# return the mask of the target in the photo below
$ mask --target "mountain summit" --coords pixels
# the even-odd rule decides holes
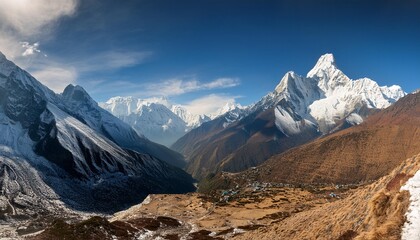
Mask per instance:
[[[212,121],[206,123],[188,133],[174,144],[173,148],[186,156],[188,161],[187,171],[200,178],[213,171],[240,171],[262,163],[274,154],[278,154],[296,146],[300,145],[323,135],[362,123],[367,116],[379,109],[388,107],[406,94],[399,86],[381,87],[374,81],[368,78],[352,80],[339,69],[332,53],[321,56],[314,67],[308,73],[306,77],[299,75],[292,71],[286,73],[273,92],[269,93],[256,103],[240,111],[233,110]],[[212,129],[211,133],[204,129]]]
[[[333,54],[329,53],[321,56],[318,60],[315,66],[308,72],[307,77],[310,78],[314,77],[315,76],[319,76],[320,73],[331,72],[335,72],[333,71],[338,70],[336,64]]]

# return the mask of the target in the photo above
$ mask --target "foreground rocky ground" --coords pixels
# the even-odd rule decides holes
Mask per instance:
[[[150,195],[143,203],[111,216],[68,215],[62,218],[52,217],[26,221],[24,226],[20,226],[14,238],[39,239],[233,239],[391,239],[400,239],[410,196],[408,191],[400,191],[401,186],[420,169],[420,154],[406,160],[390,174],[376,181],[357,185],[323,185],[325,186],[275,184],[254,182],[234,186],[224,190],[212,191],[206,194],[195,193],[189,194],[164,194]],[[13,226],[5,227],[1,226],[3,232],[13,230]],[[235,175],[227,174],[226,178],[235,179]]]
[[[305,212],[348,197],[353,190],[344,186],[300,187],[288,185],[276,185],[253,183],[246,186],[227,190],[221,190],[207,195],[196,193],[191,194],[157,195],[151,195],[141,204],[107,218],[103,217],[93,217],[83,221],[65,221],[61,219],[52,220],[49,227],[38,235],[29,237],[35,239],[160,239],[229,239],[247,232],[263,228],[282,221],[301,212]]]

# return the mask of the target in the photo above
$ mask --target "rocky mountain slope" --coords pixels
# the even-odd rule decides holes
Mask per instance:
[[[378,110],[389,106],[405,95],[399,86],[381,87],[375,82],[367,78],[352,80],[338,69],[334,57],[329,53],[320,58],[313,69],[304,77],[292,72],[287,72],[274,91],[265,96],[258,102],[244,109],[235,109],[220,117],[206,123],[188,133],[177,141],[171,148],[184,154],[188,162],[187,169],[194,177],[201,178],[212,172],[225,171],[237,172],[261,164],[270,157],[310,141],[316,138],[351,126],[360,124],[366,116]]]
[[[181,156],[166,148],[141,137],[129,126],[99,107],[81,87],[69,85],[61,95],[56,94],[40,83],[29,74],[6,59],[4,55],[0,54],[0,187],[1,191],[0,206],[0,219],[10,221],[53,214],[70,209],[94,212],[112,212],[139,202],[150,193],[182,193],[194,190],[191,176],[179,169],[165,162],[183,161]]]

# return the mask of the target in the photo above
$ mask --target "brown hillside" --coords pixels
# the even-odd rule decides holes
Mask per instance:
[[[420,155],[416,155],[418,156],[407,159],[390,174],[373,183],[357,189],[349,196],[344,199],[320,206],[320,207],[298,213],[277,223],[272,224],[265,228],[260,228],[235,237],[234,239],[258,239],[262,240],[283,239],[332,239],[344,240],[348,239],[365,240],[373,240],[386,239],[395,240],[400,239],[401,230],[405,220],[405,216],[409,203],[409,192],[405,191],[400,191],[400,187],[412,176],[420,169]]]
[[[347,129],[319,139],[313,142],[272,157],[259,168],[259,180],[270,182],[326,183],[330,182],[339,183],[353,183],[361,181],[374,180],[388,173],[405,159],[420,152],[420,93],[408,95],[390,107],[369,117],[367,121],[359,126]]]

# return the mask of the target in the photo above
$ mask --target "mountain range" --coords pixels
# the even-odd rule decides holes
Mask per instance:
[[[228,103],[212,116],[194,115],[181,105],[174,105],[164,98],[139,99],[132,97],[113,97],[105,103],[96,103],[81,86],[68,85],[61,94],[56,94],[0,53],[0,223],[6,230],[0,230],[0,236],[21,236],[26,233],[35,233],[32,239],[79,238],[112,239],[199,238],[212,239],[236,237],[246,239],[271,239],[279,237],[295,239],[332,236],[336,239],[382,239],[416,235],[418,162],[420,147],[420,92],[407,94],[398,86],[382,87],[369,78],[352,80],[339,69],[332,54],[323,55],[305,77],[288,71],[273,91],[248,107]],[[110,217],[109,213],[116,213],[113,218],[94,217],[78,223],[83,218],[97,214]],[[196,190],[193,177],[198,180],[198,193],[185,194]],[[339,219],[340,224],[331,225],[332,219]],[[171,149],[166,147],[175,141]]]
[[[181,155],[161,145],[154,143],[139,135],[128,125],[101,108],[86,92],[81,86],[68,85],[62,94],[57,94],[43,85],[0,53],[0,188],[2,192],[0,199],[0,206],[10,206],[13,216],[33,214],[40,211],[53,212],[67,208],[95,212],[112,212],[142,201],[149,193],[182,193],[194,190],[192,177],[177,167],[185,163]]]
[[[216,113],[212,115],[198,114],[194,114],[190,112],[182,105],[172,104],[165,98],[157,98],[141,99],[133,97],[114,97],[105,102],[99,103],[99,105],[134,128],[140,135],[143,135],[152,141],[168,146],[172,145],[174,142],[191,130],[199,126],[203,123],[208,121],[236,108],[241,108],[240,105],[229,102],[219,108]]]
[[[371,114],[381,109],[388,107],[406,94],[399,86],[381,87],[374,81],[368,78],[353,80],[346,76],[338,67],[332,54],[325,54],[319,58],[316,64],[305,77],[292,72],[287,72],[273,92],[269,93],[256,103],[243,109],[236,109],[227,113],[192,130],[173,144],[172,149],[181,152],[186,158],[188,162],[186,170],[196,178],[201,179],[210,173],[223,171],[238,172],[261,164],[272,156],[286,151],[292,148],[306,143],[317,138],[361,123]]]

